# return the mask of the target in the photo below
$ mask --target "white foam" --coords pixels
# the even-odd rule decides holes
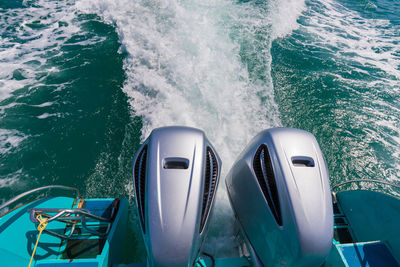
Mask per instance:
[[[298,29],[299,25],[297,21],[299,17],[306,8],[305,0],[282,0],[278,1],[270,1],[271,9],[271,15],[273,23],[272,22],[273,28],[273,39],[277,38],[282,37],[289,34],[294,30]]]
[[[18,169],[18,170],[12,173],[10,173],[7,175],[0,177],[0,189],[3,188],[14,188],[19,187],[23,188],[26,187],[26,183],[25,181],[21,181],[21,176],[23,176],[23,169]],[[7,200],[6,198],[3,202]]]
[[[22,94],[29,94],[31,89],[46,85],[45,80],[48,76],[59,71],[58,66],[53,66],[50,59],[62,55],[62,45],[73,36],[82,34],[82,21],[78,19],[78,14],[74,5],[74,0],[57,1],[47,0],[38,0],[33,3],[24,2],[25,7],[13,9],[0,9],[0,102],[10,97],[16,90],[23,89]],[[18,131],[8,129],[0,129],[0,153],[4,154],[12,151],[24,140],[29,137]],[[22,101],[4,101],[4,105],[0,105],[0,115],[6,114],[7,110],[19,105],[27,105]],[[102,41],[101,37],[95,37],[72,43],[75,45],[85,45]],[[44,109],[54,104],[47,101],[41,104],[31,106]],[[60,116],[60,114],[43,113],[36,118],[45,119],[51,116]],[[58,84],[56,90],[61,90],[65,84]]]
[[[52,114],[45,112],[47,113],[40,114],[42,115],[37,116],[38,119],[46,119],[50,117],[61,117],[61,114],[59,113],[52,113]]]
[[[251,138],[264,129],[281,125],[275,101],[270,71],[271,58],[269,50],[273,39],[285,35],[297,26],[296,20],[304,5],[304,1],[278,1],[274,4],[239,3],[227,0],[180,1],[174,0],[161,1],[135,0],[83,0],[77,2],[77,8],[82,11],[99,14],[107,22],[115,25],[122,45],[121,49],[129,54],[124,63],[127,78],[123,89],[128,96],[134,115],[141,117],[143,122],[142,141],[156,127],[171,125],[193,126],[204,130],[209,139],[215,147],[223,161],[222,175],[219,188],[216,215],[218,224],[227,219],[233,221],[225,190],[224,177],[236,158]],[[243,49],[247,49],[256,63],[255,69],[261,73],[257,75],[249,71],[248,67],[241,57]],[[214,238],[223,242],[231,240],[227,246],[232,245],[232,229],[228,226]]]
[[[10,187],[17,182],[18,182],[18,180],[15,176],[14,178],[0,178],[0,188],[5,188]]]
[[[346,177],[346,164],[351,164],[350,170],[354,171],[351,175],[360,178],[385,179],[393,181],[399,181],[400,151],[400,121],[399,117],[400,97],[400,44],[399,26],[386,19],[378,19],[366,18],[363,14],[342,5],[339,1],[331,0],[317,0],[309,3],[302,19],[303,23],[299,29],[299,34],[303,36],[301,43],[310,51],[321,51],[331,59],[337,61],[338,68],[329,68],[329,73],[320,73],[325,76],[333,76],[335,84],[341,87],[338,91],[346,91],[353,99],[346,98],[344,99],[338,98],[336,105],[340,108],[333,110],[337,122],[344,128],[357,129],[361,134],[347,140],[348,145],[344,148],[348,154],[348,160],[343,162],[344,167],[337,171],[336,176]]]
[[[375,73],[369,73],[372,77],[376,77],[387,84],[390,90],[397,90],[400,86],[400,46],[398,45],[400,41],[399,27],[393,24],[389,20],[383,19],[370,19],[362,17],[358,12],[349,9],[335,1],[331,0],[317,1],[313,5],[319,5],[319,8],[309,8],[310,15],[307,18],[307,24],[301,27],[313,35],[313,45],[321,48],[330,50],[343,60],[349,60],[350,66],[354,66],[354,71],[358,72],[362,71],[355,62],[364,67],[373,68]],[[366,86],[373,87],[375,82],[366,83]],[[387,76],[385,79],[380,76]]]
[[[25,139],[29,137],[16,130],[0,129],[0,153],[4,155],[5,154],[15,148],[19,146],[21,142],[25,140]]]
[[[250,79],[246,66],[240,61],[240,44],[230,37],[237,25],[242,27],[242,31],[250,31],[262,26],[268,26],[271,22],[266,15],[260,12],[261,8],[249,3],[239,5],[229,1],[190,1],[184,3],[172,0],[166,2],[93,0],[77,2],[78,9],[88,12],[95,12],[101,15],[105,21],[115,24],[123,47],[130,54],[125,63],[127,79],[124,90],[130,98],[130,102],[135,114],[143,117],[143,138],[147,136],[153,128],[168,125],[184,125],[197,127],[203,129],[211,141],[216,147],[224,162],[224,174],[248,141],[261,130],[280,124],[276,106],[274,102],[272,84],[267,72],[265,81]],[[266,42],[263,56],[269,59],[270,38]],[[266,102],[260,102],[260,96],[266,97]]]
[[[368,124],[374,127],[375,131],[370,131],[369,136],[373,141],[383,145],[390,156],[389,158],[386,158],[384,172],[384,178],[390,181],[395,182],[399,182],[400,172],[400,120],[398,114],[400,114],[400,105],[393,105],[381,100],[377,100],[374,102],[374,106],[369,112],[373,114],[373,118],[370,118]]]
[[[53,105],[55,103],[51,102],[44,102],[44,103],[37,105],[31,105],[34,107],[40,107],[38,108],[44,107],[48,107]]]
[[[82,33],[80,23],[77,19],[77,14],[72,0],[60,1],[40,0],[26,7],[14,9],[0,9],[0,101],[9,97],[15,90],[36,85],[52,73],[58,71],[57,67],[49,65],[47,61],[52,57],[59,56],[62,54],[60,46],[73,35]],[[78,43],[83,45],[93,42],[102,41],[95,38],[88,40],[82,41]]]

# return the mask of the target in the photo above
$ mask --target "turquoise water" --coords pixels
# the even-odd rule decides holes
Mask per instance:
[[[363,178],[381,179],[398,183],[400,176],[400,35],[400,1],[294,0],[247,1],[213,0],[198,1],[114,0],[15,1],[0,0],[0,199],[5,200],[18,193],[41,185],[62,184],[77,187],[86,197],[115,196],[132,198],[131,161],[141,142],[154,127],[169,125],[187,125],[203,129],[223,160],[223,177],[248,140],[263,129],[278,126],[300,127],[316,135],[328,162],[332,185],[348,179]],[[217,203],[206,249],[213,254],[224,255],[232,253],[232,216],[222,179],[219,187]],[[134,226],[137,219],[134,210],[131,214],[132,227],[130,235],[131,245],[138,250],[137,259],[143,250],[138,229]]]

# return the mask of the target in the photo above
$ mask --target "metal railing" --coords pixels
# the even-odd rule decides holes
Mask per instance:
[[[355,179],[353,180],[342,182],[333,186],[332,188],[332,192],[333,191],[337,188],[346,184],[348,184],[358,182],[368,182],[384,184],[392,186],[396,188],[400,189],[400,185],[392,184],[394,183],[379,180],[369,179]]]
[[[89,210],[83,208],[69,209],[62,209],[40,208],[36,209],[29,209],[30,216],[30,220],[35,223],[39,223],[38,218],[37,220],[38,215],[45,217],[47,222],[49,223],[53,221],[63,222],[71,226],[69,234],[60,234],[50,230],[46,229],[44,231],[49,234],[58,237],[62,239],[68,239],[75,233],[76,225],[80,223],[83,228],[90,233],[99,236],[107,236],[111,228],[112,223],[112,219],[106,218],[92,214],[91,214]],[[100,231],[92,229],[87,225],[87,219],[91,219],[96,221],[100,223],[105,223],[107,227],[105,231]],[[115,207],[113,207],[111,217],[115,211]],[[101,225],[95,225],[98,227]]]
[[[343,191],[339,191],[335,192],[336,189],[344,185],[349,184],[360,182],[366,182],[371,183],[382,184],[387,185],[400,190],[400,185],[397,185],[390,182],[380,180],[368,179],[353,179],[353,180],[342,182],[335,185],[331,188],[333,200],[336,201],[336,194]],[[382,193],[388,194],[394,197],[399,198],[399,195],[393,194],[395,193],[385,191],[385,192]],[[359,190],[364,190],[381,191],[376,188],[368,188],[364,189],[356,189]],[[348,189],[346,190],[342,190],[345,191],[351,190],[353,189]]]
[[[19,200],[27,196],[37,192],[49,189],[61,189],[65,190],[74,191],[76,196],[75,195],[75,199],[78,199],[79,197],[79,190],[75,188],[66,186],[58,185],[49,185],[51,186],[47,186],[41,187],[24,192],[0,205],[0,212],[5,208],[10,206],[11,204],[15,203]],[[9,211],[6,212],[0,215],[0,217],[1,217],[7,214]],[[23,204],[24,205],[27,203]]]

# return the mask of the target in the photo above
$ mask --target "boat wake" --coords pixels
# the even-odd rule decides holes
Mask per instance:
[[[162,126],[175,125],[191,126],[203,129],[221,156],[223,164],[221,185],[219,189],[215,218],[221,222],[233,216],[228,202],[223,179],[228,169],[249,140],[260,130],[280,125],[279,113],[275,101],[270,69],[271,60],[270,47],[273,39],[289,33],[297,27],[297,18],[304,7],[304,1],[279,1],[260,3],[241,1],[237,2],[208,0],[209,1],[149,1],[145,0],[135,1],[92,0],[77,2],[78,10],[90,13],[97,13],[108,23],[115,25],[121,44],[121,52],[128,53],[124,65],[127,78],[123,89],[129,97],[133,115],[141,117],[143,123],[142,132],[142,140],[147,137],[152,129]],[[214,223],[218,229],[211,228],[211,238],[232,239],[232,229],[224,223]],[[214,244],[222,243],[210,241]]]

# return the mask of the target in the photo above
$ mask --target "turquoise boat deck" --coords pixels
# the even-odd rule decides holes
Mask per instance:
[[[400,266],[400,229],[398,225],[400,218],[400,202],[398,198],[372,191],[357,190],[341,192],[336,195],[337,201],[334,205],[334,237],[331,250],[323,266]],[[46,233],[41,235],[33,260],[32,266],[42,267],[61,266],[84,266],[145,267],[146,263],[121,264],[124,251],[128,204],[127,200],[121,198],[118,210],[110,227],[104,222],[89,219],[85,222],[78,223],[69,238],[62,238]],[[34,201],[16,209],[10,211],[0,218],[0,248],[1,266],[28,266],[39,232],[37,228],[38,223],[31,222],[30,209],[75,209],[82,206],[93,215],[105,218],[113,217],[111,210],[116,200],[112,199],[88,199],[84,201],[68,197],[51,197]],[[195,265],[197,267],[213,266],[218,267],[235,267],[252,266],[250,257],[222,258],[213,259],[202,255]],[[61,236],[71,234],[71,224],[61,220],[52,220],[45,229]],[[96,235],[92,232],[101,233]]]
[[[32,266],[42,267],[47,266],[62,266],[67,263],[70,266],[108,266],[113,263],[120,262],[122,251],[115,246],[110,245],[116,242],[123,242],[123,236],[126,226],[127,206],[128,204],[126,200],[120,200],[119,205],[119,211],[114,219],[108,235],[104,236],[94,235],[86,230],[82,225],[77,224],[74,232],[69,239],[64,239],[45,233],[42,234],[33,259]],[[37,225],[31,221],[29,211],[32,209],[48,208],[61,209],[71,209],[76,208],[78,204],[73,198],[65,197],[53,197],[38,200],[12,211],[0,218],[0,233],[2,241],[0,244],[0,256],[3,261],[2,265],[7,266],[28,266],[38,235]],[[90,199],[85,201],[85,209],[89,210],[91,214],[105,217],[110,216],[110,207],[115,199]],[[61,235],[68,235],[71,230],[71,225],[60,221],[55,220],[48,223],[46,230],[52,231]],[[92,220],[87,220],[86,224],[88,229],[92,231],[104,232],[108,227],[104,223]]]
[[[341,192],[336,195],[337,202],[334,206],[334,235],[333,246],[326,262],[326,266],[400,266],[400,228],[398,227],[400,219],[400,200],[389,195],[372,191],[358,190]]]

